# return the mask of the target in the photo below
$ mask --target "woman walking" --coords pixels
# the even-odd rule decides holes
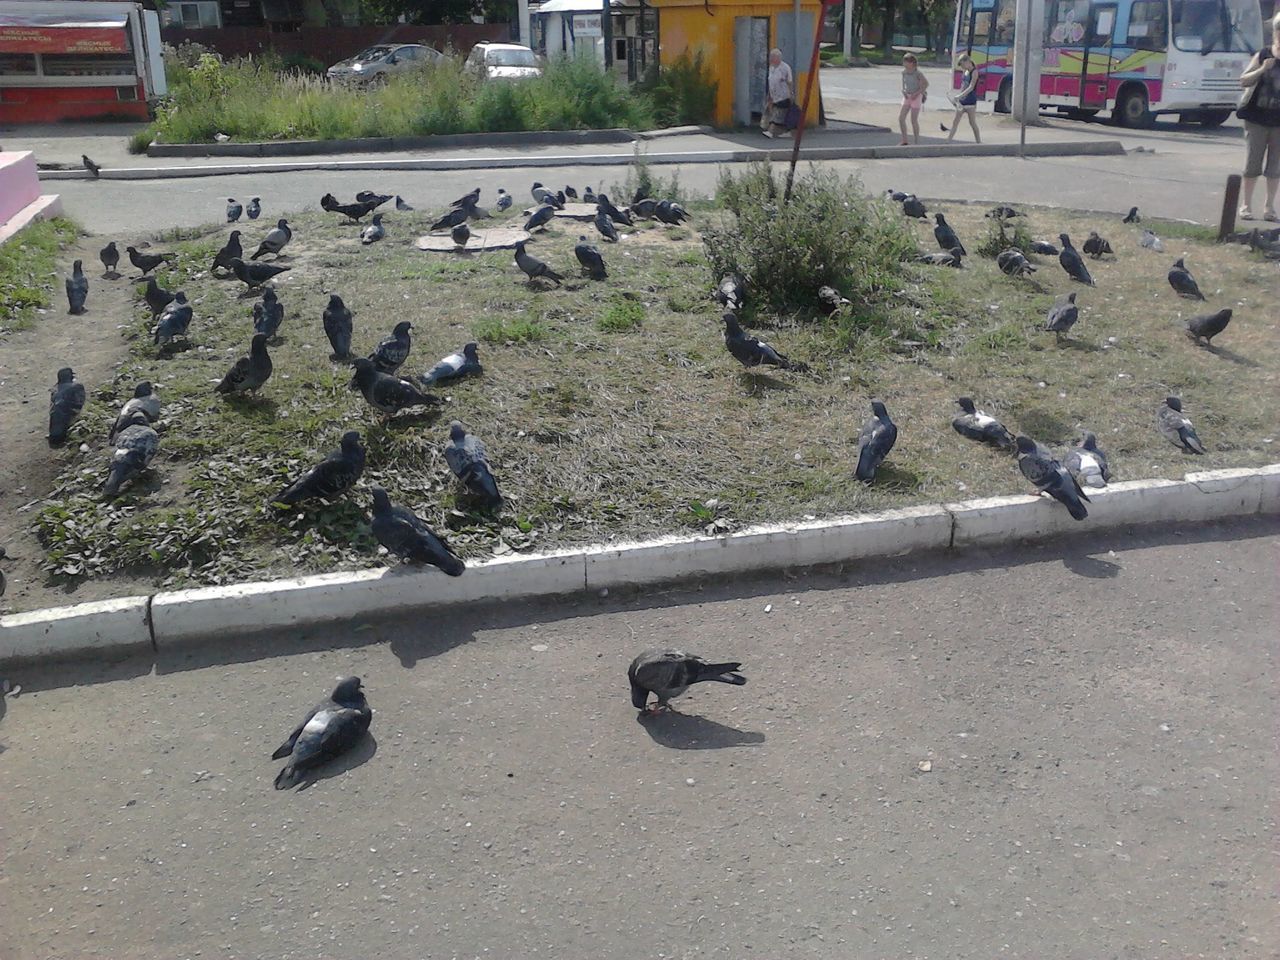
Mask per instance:
[[[900,145],[908,145],[906,121],[908,114],[910,114],[915,144],[920,143],[919,114],[923,104],[927,98],[928,80],[919,69],[916,56],[908,51],[903,58],[902,88],[903,102],[899,117],[901,137]]]
[[[781,49],[775,48],[770,51],[766,102],[763,123],[765,136],[772,138],[790,132],[786,122],[788,112],[794,100],[794,77],[790,66],[782,60]]]
[[[951,142],[956,134],[961,116],[966,114],[974,135],[975,142],[980,143],[981,139],[976,117],[977,94],[976,90],[980,75],[972,58],[968,54],[964,54],[958,59],[957,66],[964,71],[961,88],[955,100],[956,110],[949,130],[944,124],[943,129],[948,131],[947,141]]]
[[[1280,185],[1280,12],[1272,20],[1272,41],[1270,47],[1261,49],[1251,60],[1240,79],[1241,87],[1252,90],[1245,104],[1237,111],[1245,126],[1247,149],[1246,163],[1243,178],[1244,204],[1239,212],[1243,220],[1255,219],[1252,204],[1258,177],[1263,175],[1266,180],[1263,220],[1275,222],[1280,219],[1276,211],[1277,189]]]

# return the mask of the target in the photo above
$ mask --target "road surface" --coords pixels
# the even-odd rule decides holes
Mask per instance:
[[[0,957],[10,960],[101,957],[304,958],[760,958],[1055,958],[1275,958],[1280,929],[1275,866],[1277,565],[1280,521],[1256,518],[1159,536],[1118,530],[1033,548],[867,563],[837,574],[734,583],[553,606],[525,605],[253,641],[237,637],[191,655],[18,673],[24,689],[0,720]],[[371,740],[306,790],[275,792],[269,752],[338,675],[361,674],[376,711]],[[640,648],[669,644],[745,663],[746,688],[708,684],[679,703],[684,714],[640,723],[626,696],[625,667]]]

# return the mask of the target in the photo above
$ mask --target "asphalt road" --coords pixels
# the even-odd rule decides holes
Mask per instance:
[[[7,960],[100,957],[335,958],[965,958],[1274,958],[1280,932],[1275,865],[1277,591],[1280,520],[1259,518],[1158,536],[1121,530],[1032,548],[861,564],[838,574],[725,584],[552,606],[526,605],[259,640],[233,639],[190,655],[20,673],[23,692],[0,718],[0,956]],[[276,793],[269,753],[312,702],[348,673],[361,674],[376,711],[371,740],[305,790]],[[670,644],[745,663],[749,686],[694,689],[675,716],[639,723],[626,695],[625,666],[640,648]]]

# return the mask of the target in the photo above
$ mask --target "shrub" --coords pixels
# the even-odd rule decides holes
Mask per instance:
[[[129,138],[127,146],[128,152],[132,154],[144,154],[156,135],[155,125],[151,124],[138,131]]]
[[[1005,250],[1016,249],[1026,254],[1032,254],[1032,238],[1028,229],[1025,225],[1025,218],[1016,218],[1011,220],[993,219],[988,222],[986,236],[976,250],[979,255],[993,259]]]
[[[713,119],[718,86],[704,60],[703,52],[699,51],[691,58],[686,51],[665,67],[654,66],[637,88],[651,100],[654,119],[661,127],[691,124],[709,124]]]
[[[646,197],[684,201],[680,186],[678,169],[673,172],[670,178],[665,180],[654,175],[645,155],[636,147],[631,165],[627,169],[627,176],[621,183],[615,182],[610,189],[610,195],[616,204],[624,205]]]

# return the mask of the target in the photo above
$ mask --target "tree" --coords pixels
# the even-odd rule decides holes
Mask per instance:
[[[408,23],[421,24],[464,23],[472,22],[474,17],[481,17],[486,22],[500,22],[512,20],[515,16],[516,0],[365,0],[365,7],[380,20],[393,21],[403,16]]]

